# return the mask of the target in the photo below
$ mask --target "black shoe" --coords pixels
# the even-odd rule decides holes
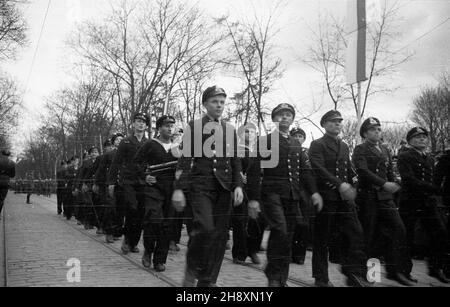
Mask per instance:
[[[438,270],[434,272],[431,272],[429,275],[432,277],[436,278],[438,280],[442,283],[448,284],[450,283],[450,279],[447,278],[444,273],[442,269]]]
[[[132,247],[134,248],[130,248],[131,253],[139,253],[140,251],[138,247]]]
[[[149,268],[151,267],[151,255],[145,252],[142,258],[142,263],[144,267],[148,269]]]
[[[408,279],[410,282],[415,283],[417,284],[418,282],[419,281],[410,274],[406,274],[408,275],[405,275],[406,279]]]
[[[154,267],[155,271],[159,272],[163,272],[167,269],[166,268],[164,264],[155,264]]]
[[[305,261],[305,259],[303,258],[297,257],[293,257],[293,261],[292,262],[299,265],[304,265]]]
[[[185,275],[183,283],[183,287],[188,288],[196,287],[196,278],[194,274],[191,270],[187,269],[185,271]]]
[[[114,243],[114,239],[112,235],[106,235],[106,243],[110,244]]]
[[[179,247],[177,245],[174,241],[170,241],[169,247],[169,251],[172,252],[177,252],[179,251]]]
[[[316,280],[315,283],[315,287],[329,288],[333,288],[334,286],[330,281],[326,281]]]
[[[256,254],[258,253],[254,253],[250,255],[251,260],[253,264],[258,265],[262,264],[261,263],[261,261],[258,255]]]
[[[234,264],[243,265],[245,265],[245,261],[243,261],[237,258],[234,258],[233,261]]]
[[[277,288],[281,287],[279,288],[283,287],[282,283],[278,280],[269,280],[268,285],[269,288]]]
[[[208,288],[215,287],[215,284],[211,282],[207,281],[203,281],[199,280],[196,287],[201,288]]]
[[[99,228],[98,228],[96,232],[97,235],[104,235],[105,233],[103,229]]]
[[[121,248],[122,251],[124,255],[126,255],[130,252],[130,248],[129,246],[126,242],[126,240],[123,240],[123,242]]]
[[[369,287],[373,286],[372,284],[367,281],[364,277],[353,274],[348,274],[346,282],[347,286],[352,287]]]
[[[413,282],[407,278],[404,274],[400,273],[394,273],[390,274],[387,274],[386,278],[392,280],[393,280],[404,286],[410,287],[414,286]]]

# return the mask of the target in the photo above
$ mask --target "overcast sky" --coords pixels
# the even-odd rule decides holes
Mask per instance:
[[[39,124],[45,98],[69,82],[68,72],[67,53],[64,42],[76,23],[86,19],[101,20],[109,6],[107,0],[51,0],[48,16],[45,23],[39,45],[38,40],[49,0],[30,0],[30,4],[23,6],[24,13],[29,25],[29,46],[20,53],[17,61],[3,64],[2,68],[14,76],[26,91],[24,102],[25,109],[21,116],[21,127],[18,134],[20,139]],[[398,40],[394,48],[408,46],[404,51],[416,53],[414,58],[400,67],[399,72],[391,78],[390,82],[403,88],[388,96],[381,95],[371,100],[368,108],[367,115],[378,117],[383,120],[401,122],[407,120],[410,112],[413,97],[417,95],[423,86],[436,84],[436,78],[445,69],[450,69],[450,0],[406,0],[400,2],[401,8],[398,22],[402,35]],[[286,71],[283,78],[274,86],[274,91],[270,97],[271,104],[275,105],[282,102],[291,102],[306,113],[310,111],[313,100],[324,103],[323,111],[331,110],[332,104],[328,97],[321,95],[323,83],[321,77],[297,59],[307,52],[309,33],[308,25],[314,26],[320,12],[329,11],[341,16],[346,15],[346,0],[287,0],[283,14],[276,20],[282,29],[278,38],[278,51]],[[256,7],[262,9],[269,7],[272,1],[256,0],[200,0],[199,3],[207,15],[214,17],[226,14],[238,18]],[[221,83],[229,93],[240,90],[240,83],[228,76],[218,75],[210,84]],[[367,0],[369,22],[379,6],[378,0]],[[419,40],[416,40],[445,20],[447,22]],[[318,132],[306,124],[305,129],[316,136]],[[349,106],[342,110],[349,115],[353,115]],[[318,121],[321,115],[316,113],[311,120]],[[37,50],[34,65],[32,66],[34,51]],[[18,149],[21,142],[15,141]]]

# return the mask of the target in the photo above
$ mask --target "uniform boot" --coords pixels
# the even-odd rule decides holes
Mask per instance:
[[[142,263],[145,268],[147,268],[147,269],[151,267],[151,254],[150,254],[146,252],[144,252],[144,254],[142,258]]]
[[[109,243],[110,244],[115,242],[114,239],[113,235],[108,235],[110,234],[106,235],[106,243]]]

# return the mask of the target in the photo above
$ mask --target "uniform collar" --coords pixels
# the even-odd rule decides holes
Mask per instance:
[[[412,147],[411,146],[412,149],[421,155],[425,156],[426,155],[427,155],[426,151],[422,151],[417,149],[418,148]]]
[[[285,132],[287,133],[280,131],[282,130],[277,129],[276,130],[275,132],[279,133],[280,135],[281,136],[286,139],[289,139],[290,137],[290,136],[289,132]]]
[[[212,117],[208,114],[206,112],[206,116],[205,114],[206,119],[210,122],[218,122],[220,125],[222,122],[222,117],[221,117],[218,119],[216,119]]]

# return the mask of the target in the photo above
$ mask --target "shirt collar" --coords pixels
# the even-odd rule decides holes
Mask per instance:
[[[206,117],[212,122],[217,122],[221,124],[222,120],[222,119],[221,117],[217,119],[215,119],[208,114],[206,112]]]

